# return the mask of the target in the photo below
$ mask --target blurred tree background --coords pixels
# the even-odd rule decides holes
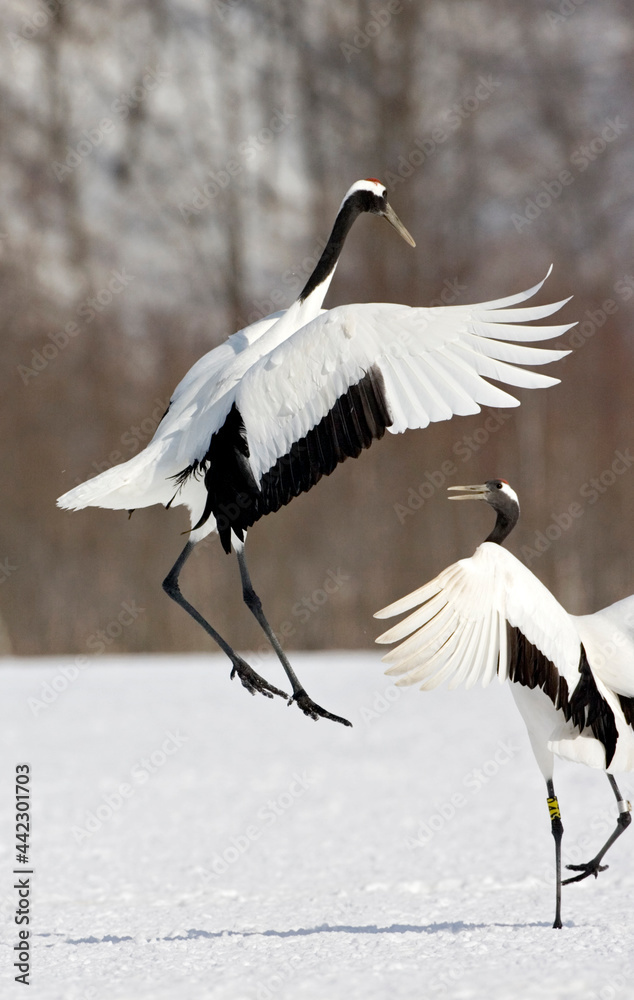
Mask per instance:
[[[632,124],[634,12],[626,0],[530,0],[393,0],[289,3],[248,0],[8,0],[0,17],[0,311],[4,362],[0,373],[4,450],[0,552],[1,649],[26,654],[210,649],[203,632],[161,592],[160,582],[183,545],[186,510],[59,512],[54,498],[101,469],[129,457],[148,443],[176,383],[197,358],[241,326],[293,300],[313,266],[346,190],[358,177],[377,176],[387,184],[391,203],[418,242],[413,251],[375,218],[360,219],[346,245],[327,303],[384,300],[420,305],[487,300],[528,288],[555,266],[539,301],[575,296],[557,321],[580,321],[560,342],[575,351],[551,370],[563,383],[549,390],[519,391],[521,408],[463,418],[383,441],[249,533],[250,568],[272,624],[294,649],[369,646],[377,631],[371,613],[474,549],[491,527],[490,511],[447,504],[445,487],[503,475],[518,489],[524,515],[509,544],[573,612],[586,613],[634,591],[631,532],[634,490],[634,259],[634,140]],[[261,635],[241,602],[237,568],[211,536],[183,572],[182,589],[238,649],[260,649]]]

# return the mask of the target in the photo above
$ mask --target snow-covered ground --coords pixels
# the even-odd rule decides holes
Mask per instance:
[[[0,776],[2,939],[0,989],[3,998],[25,995],[12,967],[16,928],[14,777],[17,763],[30,763],[33,820],[30,895],[31,965],[29,997],[80,1000],[132,998],[217,998],[221,1000],[366,1000],[446,997],[494,1000],[632,998],[634,835],[626,833],[609,855],[610,869],[599,877],[564,889],[563,930],[553,931],[553,848],[543,783],[509,692],[496,684],[486,691],[422,693],[396,689],[383,675],[378,653],[294,654],[293,661],[310,694],[328,708],[351,718],[353,729],[307,719],[296,709],[250,696],[229,679],[226,660],[213,656],[98,658],[79,671],[72,660],[5,661],[0,671],[2,764]],[[561,763],[555,777],[565,825],[565,860],[587,860],[604,839],[617,811],[604,775]],[[280,671],[270,662],[266,675],[281,684]],[[633,798],[634,780],[626,775],[622,786]]]

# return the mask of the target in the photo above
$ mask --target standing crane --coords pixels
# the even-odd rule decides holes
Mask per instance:
[[[167,507],[184,504],[190,511],[191,527],[187,543],[162,584],[167,594],[194,618],[229,657],[233,671],[250,693],[287,696],[258,675],[181,593],[178,577],[197,543],[215,530],[226,553],[236,551],[244,600],[270,641],[291,684],[293,701],[307,716],[351,724],[317,705],[304,690],[266,618],[250,578],[244,553],[245,531],[263,516],[275,511],[309,489],[348,457],[356,457],[387,430],[394,433],[481,410],[479,405],[518,406],[518,399],[486,381],[485,377],[527,388],[550,386],[559,380],[515,366],[525,364],[543,364],[560,359],[569,352],[526,346],[528,342],[558,337],[572,325],[525,327],[518,325],[549,316],[566,302],[510,309],[540,290],[542,282],[525,292],[487,303],[436,308],[418,308],[386,303],[342,305],[326,311],[321,308],[347,234],[356,218],[364,212],[384,217],[409,244],[415,243],[387,201],[386,187],[374,178],[355,182],[344,197],[324,251],[297,300],[284,312],[273,314],[242,330],[197,361],[175,389],[167,411],[147,447],[131,459],[70,490],[57,500],[59,507],[76,510],[90,506],[130,510],[159,503]],[[525,342],[511,345],[506,338]]]
[[[521,513],[517,494],[504,479],[492,479],[481,485],[448,487],[462,493],[448,499],[485,501],[497,512],[495,527],[473,555],[449,566],[433,580],[374,615],[384,619],[416,608],[410,615],[376,639],[380,643],[400,642],[383,659],[391,665],[386,674],[400,677],[399,686],[420,683],[421,690],[431,690],[446,681],[452,689],[463,683],[468,689],[480,679],[484,687],[497,675],[500,682],[509,681],[515,701],[526,725],[532,749],[547,786],[547,802],[555,845],[556,875],[556,910],[553,928],[561,928],[561,886],[584,879],[607,868],[600,863],[610,847],[631,823],[630,803],[624,801],[611,771],[634,771],[634,595],[589,616],[570,616],[535,575],[503,546]],[[562,818],[553,783],[554,755],[605,771],[620,811],[615,830],[591,862],[567,867],[581,873],[561,882]]]

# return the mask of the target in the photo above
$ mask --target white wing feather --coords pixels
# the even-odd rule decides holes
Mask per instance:
[[[386,674],[400,676],[399,685],[419,683],[427,690],[447,681],[452,689],[462,683],[469,687],[479,680],[486,686],[497,673],[501,682],[507,679],[508,656],[506,634],[507,623],[518,628],[529,642],[551,661],[573,691],[578,679],[580,637],[573,620],[535,576],[506,549],[494,543],[484,542],[471,557],[453,564],[426,585],[378,612],[374,617],[385,618],[416,608],[409,616],[377,638],[378,643],[401,642],[386,654],[383,660],[391,665]]]
[[[295,303],[285,312],[273,314],[232,335],[226,343],[206,354],[190,369],[174,391],[168,410],[146,450],[59,497],[58,506],[74,509],[94,505],[122,509],[172,502],[175,490],[174,477],[205,456],[212,436],[221,426],[235,401],[247,428],[253,472],[258,480],[329,412],[337,400],[374,365],[382,372],[393,434],[461,414],[478,413],[480,405],[517,406],[517,399],[486,381],[485,377],[529,388],[551,385],[559,380],[513,366],[520,364],[542,364],[562,358],[568,351],[551,351],[505,342],[506,336],[517,341],[546,340],[563,334],[571,325],[526,328],[518,325],[553,314],[564,303],[508,309],[541,289],[542,281],[530,290],[483,304],[425,309],[383,303],[346,306],[319,312],[313,320],[296,328],[302,321],[303,303]],[[182,489],[174,500],[196,509],[204,495],[191,480],[189,490]]]
[[[332,409],[337,399],[365,376],[370,367],[378,368],[383,376],[386,398],[393,422],[388,430],[397,433],[458,415],[478,413],[481,405],[516,406],[519,400],[485,381],[485,377],[528,388],[553,385],[559,380],[514,366],[521,364],[541,365],[564,357],[568,352],[505,342],[502,336],[518,340],[550,339],[564,334],[573,324],[526,329],[517,325],[554,313],[564,302],[509,310],[507,304],[522,300],[540,287],[493,303],[425,309],[385,303],[358,304],[335,307],[309,323],[249,368],[236,390],[236,402],[246,426],[254,475],[258,479]]]

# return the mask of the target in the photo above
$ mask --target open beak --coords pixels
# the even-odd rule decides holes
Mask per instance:
[[[457,486],[451,486],[446,489],[451,490],[462,491],[463,495],[457,496],[451,496],[447,499],[454,500],[481,500],[485,501],[489,491],[485,483],[479,485]]]
[[[411,235],[405,227],[389,204],[383,214],[386,219],[406,242],[413,247],[417,246]]]

